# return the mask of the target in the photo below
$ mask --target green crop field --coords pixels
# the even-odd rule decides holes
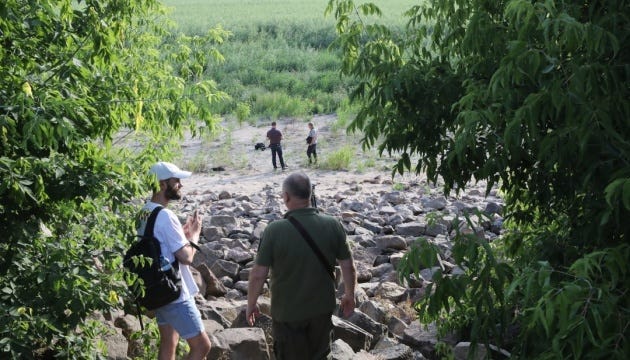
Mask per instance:
[[[326,114],[342,111],[347,101],[347,91],[351,80],[339,78],[340,61],[334,51],[329,50],[329,46],[335,38],[334,16],[324,14],[328,0],[255,0],[248,1],[226,0],[164,0],[169,12],[169,16],[176,24],[177,30],[188,35],[202,35],[218,25],[231,33],[227,40],[216,48],[225,58],[225,62],[208,64],[203,76],[216,81],[220,89],[229,95],[230,99],[215,105],[215,111],[225,117],[253,123],[263,120],[284,117],[306,118],[315,114]],[[408,0],[381,0],[373,2],[381,8],[384,16],[378,21],[398,29],[404,26],[403,12],[419,2]]]
[[[184,31],[203,31],[209,27],[220,25],[227,29],[236,30],[263,24],[305,24],[315,27],[331,27],[335,25],[332,16],[324,16],[324,12],[329,0],[219,0],[166,0],[162,2],[172,10],[171,18],[177,22]],[[419,3],[417,0],[378,0],[372,2],[379,6],[383,12],[383,20],[390,23],[402,24],[402,13],[410,7]]]

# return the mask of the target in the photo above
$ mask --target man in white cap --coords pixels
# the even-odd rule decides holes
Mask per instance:
[[[203,325],[199,311],[195,305],[194,296],[199,290],[193,279],[189,266],[192,262],[196,249],[190,244],[198,242],[201,230],[202,218],[196,210],[187,220],[183,227],[178,218],[171,210],[167,208],[169,201],[181,199],[181,180],[190,176],[191,172],[181,170],[176,165],[166,162],[158,162],[151,167],[150,173],[155,176],[160,188],[154,188],[151,200],[145,204],[141,212],[138,234],[143,235],[149,215],[156,207],[161,206],[165,208],[160,210],[155,221],[153,234],[159,240],[162,254],[171,264],[178,260],[182,286],[179,298],[170,303],[155,310],[156,317],[160,334],[160,342],[158,359],[175,359],[177,344],[180,336],[189,343],[190,350],[187,359],[204,359],[210,350],[211,344]]]

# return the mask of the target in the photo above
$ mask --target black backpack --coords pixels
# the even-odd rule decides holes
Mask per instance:
[[[168,270],[162,271],[160,262],[161,250],[159,241],[153,235],[154,224],[158,214],[162,207],[158,206],[152,212],[148,219],[143,237],[139,235],[140,240],[134,243],[128,250],[124,257],[123,265],[129,271],[137,275],[137,279],[134,283],[130,285],[130,289],[137,303],[149,310],[153,310],[170,303],[175,300],[180,296],[181,288],[181,279],[179,269],[179,264],[176,258]],[[150,263],[145,259],[141,259],[141,256],[150,259]],[[142,294],[142,288],[144,288],[144,294]]]

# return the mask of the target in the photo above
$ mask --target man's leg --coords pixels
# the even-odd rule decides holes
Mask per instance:
[[[160,342],[158,354],[158,360],[174,360],[176,352],[177,344],[179,339],[179,335],[172,326],[167,324],[163,325],[158,325],[160,336]]]
[[[332,335],[333,328],[331,319],[332,313],[329,313],[306,320],[297,322],[272,322],[272,329],[274,340],[274,353],[277,360],[309,359],[313,360],[332,359],[331,351]]]
[[[310,355],[309,351],[305,328],[305,323],[300,322],[296,323],[277,322],[273,320],[272,326],[274,353],[276,360],[310,359]]]
[[[277,168],[276,159],[277,147],[274,145],[270,145],[272,157],[272,163],[275,170]]]
[[[207,334],[203,331],[198,335],[191,338],[187,339],[190,349],[190,351],[186,358],[186,359],[191,360],[201,360],[205,359],[211,348],[211,344]]]
[[[281,145],[278,145],[278,147],[277,151],[280,162],[282,169],[285,169],[286,167],[283,158],[282,148]]]
[[[315,317],[309,320],[309,325],[307,329],[308,345],[312,355],[312,359],[332,359],[331,351],[331,347],[333,335],[332,313],[329,313]]]
[[[178,340],[180,335],[188,342],[190,349],[187,359],[201,360],[205,358],[210,349],[210,341],[205,331],[200,313],[195,304],[194,299],[189,299],[182,302],[169,304],[156,310],[156,316],[158,323],[161,337],[160,350],[160,360],[174,360]]]

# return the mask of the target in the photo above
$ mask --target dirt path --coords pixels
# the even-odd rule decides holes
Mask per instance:
[[[279,130],[283,132],[283,146],[284,158],[289,168],[284,171],[273,169],[271,162],[271,153],[269,149],[262,151],[253,149],[257,141],[267,144],[266,133],[270,124],[258,127],[245,124],[232,130],[228,128],[210,142],[197,139],[186,141],[182,147],[184,151],[184,162],[207,157],[206,171],[196,173],[184,182],[184,186],[194,193],[225,190],[234,194],[256,194],[269,187],[279,187],[286,176],[295,171],[304,171],[316,185],[316,193],[322,195],[333,195],[348,188],[360,184],[361,190],[369,193],[393,188],[393,183],[421,182],[423,178],[413,175],[397,176],[392,181],[390,168],[396,162],[396,158],[379,158],[374,151],[365,152],[361,150],[359,135],[347,135],[344,130],[335,130],[336,116],[327,115],[315,117],[311,120],[319,132],[318,151],[320,162],[325,161],[327,156],[345,146],[350,146],[355,150],[350,169],[335,171],[317,167],[310,167],[307,163],[305,138],[308,131],[307,125],[309,121],[299,121],[292,119],[277,121]],[[211,171],[213,167],[224,167],[225,171]]]

